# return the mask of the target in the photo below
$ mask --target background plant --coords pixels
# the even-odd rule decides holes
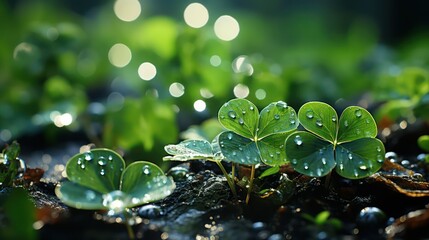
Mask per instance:
[[[346,108],[339,118],[333,108],[326,103],[318,102],[308,102],[301,107],[298,113],[298,117],[301,124],[308,132],[302,131],[295,132],[288,137],[286,141],[286,155],[292,166],[296,171],[309,176],[316,177],[321,177],[327,175],[334,169],[340,176],[351,179],[356,179],[366,177],[374,173],[380,169],[384,161],[385,150],[382,142],[375,138],[377,134],[377,127],[374,120],[368,111],[358,106],[351,106]]]

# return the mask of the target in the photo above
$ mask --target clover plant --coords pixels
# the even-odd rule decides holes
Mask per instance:
[[[8,187],[14,185],[16,179],[22,176],[26,169],[24,161],[18,157],[20,152],[20,145],[15,140],[11,145],[7,146],[0,155],[0,187]]]
[[[68,180],[58,184],[55,190],[56,195],[67,205],[78,209],[99,210],[107,210],[109,215],[124,214],[126,218],[125,211],[133,207],[162,199],[169,195],[175,188],[175,184],[172,178],[165,176],[161,169],[153,163],[142,161],[133,162],[129,166],[125,168],[125,163],[122,157],[112,150],[106,149],[93,149],[87,152],[80,153],[72,157],[68,162],[66,166],[66,172]],[[133,235],[127,219],[125,223],[131,236]]]
[[[234,182],[226,171],[221,162],[223,157],[219,150],[215,151],[218,147],[216,140],[212,144],[205,140],[186,140],[175,145],[171,144],[164,147],[165,151],[174,156],[167,156],[163,158],[163,160],[170,161],[177,161],[200,160],[206,160],[214,162],[218,165],[221,170],[226,178],[229,186],[235,197],[237,197]]]
[[[301,124],[309,132],[303,131],[299,131],[295,132],[288,137],[286,141],[286,157],[290,161],[293,168],[298,172],[313,177],[321,177],[330,173],[334,168],[340,176],[351,179],[357,179],[366,177],[374,173],[380,169],[384,161],[385,150],[382,142],[375,138],[377,134],[377,127],[373,118],[369,112],[363,108],[356,106],[347,107],[343,112],[339,119],[336,112],[330,105],[320,102],[308,102],[301,107],[298,112],[298,117]]]

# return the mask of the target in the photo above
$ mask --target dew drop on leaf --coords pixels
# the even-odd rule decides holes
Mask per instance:
[[[303,143],[301,136],[297,135],[296,135],[294,139],[294,143],[295,142],[297,146],[301,146]]]
[[[326,159],[327,158],[322,158],[321,160],[323,165],[326,165],[327,164]]]
[[[232,154],[234,156],[238,155],[237,154],[236,151],[233,151]]]
[[[309,119],[312,119],[314,116],[314,112],[312,110],[308,110],[306,113],[306,117]]]
[[[228,114],[229,117],[233,119],[237,118],[236,117],[236,113],[233,111],[229,111]]]
[[[86,190],[85,193],[85,198],[88,200],[94,200],[96,196],[96,194],[91,190]]]
[[[344,126],[347,128],[349,125],[348,120],[345,120],[344,122]]]
[[[245,115],[246,113],[246,111],[244,110],[242,110],[242,114]]]
[[[148,165],[144,165],[142,169],[142,171],[145,175],[149,175],[151,173],[150,168]]]
[[[359,169],[364,171],[369,169],[368,168],[366,165],[361,165],[360,164]]]
[[[227,136],[227,137],[230,141],[231,139],[232,141],[233,135],[232,133],[228,133]]]
[[[315,123],[316,123],[316,126],[321,127],[323,126],[323,124],[321,120],[322,119],[317,119]]]
[[[83,164],[80,165],[81,169],[85,169],[86,165],[85,167],[85,164],[81,163]]]
[[[377,162],[382,163],[383,163],[385,159],[384,158],[380,153],[378,156],[377,154]]]
[[[359,176],[359,174],[357,170],[355,168],[354,172],[354,176],[357,177]]]
[[[220,115],[220,118],[223,119],[226,117],[224,115]]]
[[[112,161],[113,160],[113,156],[109,155],[108,158],[109,161]]]
[[[307,170],[309,169],[308,163],[304,163],[304,169]]]
[[[98,165],[103,166],[105,166],[107,163],[106,159],[104,158],[106,157],[100,156],[98,160]]]
[[[296,122],[296,120],[294,119],[290,119],[289,123],[290,121],[290,125],[294,125]]]
[[[340,167],[340,171],[343,171],[344,169],[344,165],[342,163],[338,166]]]
[[[84,159],[87,161],[91,161],[93,158],[93,154],[90,152],[86,152],[84,155]]]
[[[355,110],[355,115],[358,119],[359,118],[362,116],[362,111],[360,109],[356,109],[358,110]]]
[[[280,118],[281,117],[277,114],[275,114],[274,117],[274,119],[279,120]]]
[[[238,121],[240,125],[243,125],[244,123],[244,121],[241,117]]]
[[[298,164],[297,163],[297,159],[292,159],[291,163],[294,165]]]
[[[381,152],[381,148],[378,146],[377,145],[376,150],[377,152]]]
[[[335,116],[336,115],[332,116],[331,120],[333,121],[331,122],[336,122],[337,121],[337,117]]]
[[[353,159],[353,156],[350,152],[348,155],[348,159],[351,160]]]
[[[318,168],[316,171],[316,175],[318,176],[322,176],[322,169]]]
[[[78,165],[82,164],[82,159],[80,158],[78,158],[77,163]]]
[[[100,170],[100,175],[104,176],[105,174],[105,170],[103,169]]]
[[[252,111],[255,109],[253,108],[255,107],[251,106],[248,108]]]
[[[280,101],[279,100],[276,104],[277,107],[285,109],[288,107],[286,102]]]

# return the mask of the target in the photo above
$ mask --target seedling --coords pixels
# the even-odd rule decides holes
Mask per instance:
[[[333,108],[327,104],[320,102],[310,102],[303,105],[298,112],[298,117],[301,124],[309,132],[303,131],[299,131],[295,132],[288,137],[286,141],[286,157],[290,161],[293,168],[298,172],[313,177],[321,177],[327,175],[335,168],[336,172],[341,176],[350,179],[357,179],[366,177],[374,173],[380,169],[384,161],[385,150],[382,142],[375,138],[377,134],[377,127],[373,118],[369,112],[363,108],[356,106],[351,106],[345,109],[339,119]]]
[[[55,190],[56,195],[67,205],[78,209],[97,210],[108,210],[107,214],[112,216],[122,213],[125,217],[125,221],[130,238],[134,239],[134,234],[128,221],[127,216],[127,210],[132,207],[159,200],[171,194],[175,187],[174,181],[169,177],[165,176],[162,170],[153,163],[142,161],[133,162],[129,166],[125,168],[125,163],[122,157],[115,152],[108,149],[93,149],[87,152],[78,154],[72,157],[68,162],[66,166],[66,173],[69,180],[58,184]]]
[[[260,113],[255,105],[249,101],[244,99],[233,99],[223,105],[220,109],[218,115],[219,122],[229,131],[222,132],[218,137],[218,141],[222,154],[226,160],[234,163],[243,164],[252,166],[249,188],[246,200],[248,202],[252,188],[256,164],[263,163],[272,166],[278,166],[286,163],[287,161],[284,149],[285,139],[292,131],[296,129],[299,123],[294,109],[290,107],[284,102],[280,101],[272,103],[263,109]]]
[[[223,157],[219,150],[213,150],[218,148],[218,144],[215,142],[212,144],[205,140],[185,140],[176,145],[168,145],[164,148],[167,153],[173,155],[164,157],[163,160],[172,161],[177,161],[200,160],[205,160],[215,162],[219,167],[223,173],[227,180],[229,186],[235,198],[237,198],[236,190],[233,179],[229,175],[226,171],[221,162]]]
[[[23,175],[25,171],[26,167],[24,161],[18,158],[20,151],[20,146],[15,140],[11,145],[7,146],[0,155],[0,187],[6,187],[14,185],[15,180]]]

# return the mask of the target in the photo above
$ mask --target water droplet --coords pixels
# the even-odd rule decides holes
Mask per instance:
[[[291,163],[294,165],[298,164],[297,163],[297,159],[292,159]]]
[[[356,131],[355,129],[356,135],[360,135],[361,134],[361,130],[360,129],[356,129]]]
[[[244,110],[242,110],[242,114],[245,115],[246,113],[246,111]]]
[[[252,111],[255,109],[253,108],[255,107],[251,106],[248,108]]]
[[[368,170],[368,167],[365,165],[361,165],[360,164],[359,169],[364,171]]]
[[[308,163],[304,163],[304,169],[307,170],[309,169]]]
[[[106,157],[100,156],[98,160],[98,165],[103,166],[105,166],[107,163],[106,159],[104,158]]]
[[[360,109],[356,109],[355,111],[355,115],[358,119],[359,118],[362,116],[362,111]]]
[[[302,138],[298,135],[296,135],[294,139],[294,143],[295,142],[297,146],[301,146],[303,143]]]
[[[337,117],[335,116],[336,115],[332,116],[331,120],[333,121],[331,122],[336,122],[337,121]]]
[[[344,166],[341,162],[339,166],[341,172],[342,171],[344,170]]]
[[[108,158],[109,161],[112,161],[113,160],[113,156],[109,155]]]
[[[318,176],[322,176],[322,174],[323,170],[319,168],[319,169],[316,170],[316,175]]]
[[[82,159],[80,158],[78,158],[77,163],[78,165],[82,164]]]
[[[283,144],[279,146],[280,149],[284,148],[284,145]]]
[[[240,149],[238,150],[243,151],[243,148],[241,147],[238,148]]]
[[[244,121],[241,117],[238,121],[240,125],[243,125],[244,123]]]
[[[227,136],[227,137],[230,141],[231,139],[232,141],[233,135],[232,133],[228,133]]]
[[[83,164],[80,165],[81,169],[85,169],[86,165],[85,167],[85,164],[81,163]]]
[[[355,178],[356,177],[359,177],[359,174],[357,170],[355,168],[354,173]]]
[[[151,173],[150,166],[148,165],[144,165],[142,169],[142,171],[145,175],[149,175]]]
[[[102,198],[103,198],[102,205],[108,208],[109,210],[108,214],[111,215],[117,214],[123,212],[128,205],[130,204],[131,200],[131,199],[128,195],[121,191],[117,190],[116,190],[109,193],[103,195]]]
[[[88,200],[94,200],[96,197],[96,195],[94,191],[90,190],[86,190],[85,193],[85,198]]]
[[[105,174],[105,170],[103,169],[100,170],[100,175],[104,176]]]
[[[287,109],[288,108],[287,103],[282,101],[278,101],[276,104],[276,106],[280,108]]]
[[[290,121],[290,125],[294,125],[296,122],[296,120],[294,119],[290,119],[289,123]]]
[[[370,122],[369,118],[368,120],[367,118],[365,121],[366,124],[369,124]]]
[[[317,125],[315,126],[322,127],[323,125],[323,124],[321,120],[322,119],[317,119],[315,123]]]
[[[234,156],[238,155],[237,154],[236,151],[233,151],[232,154]]]
[[[276,151],[276,155],[280,155],[281,154],[280,151]]]
[[[322,158],[321,160],[323,165],[326,165],[327,164],[326,159],[327,158]]]
[[[233,119],[237,118],[236,117],[236,113],[233,111],[229,111],[228,114],[229,117]]]
[[[377,155],[377,162],[379,163],[383,163],[385,159],[382,155],[378,154],[380,155]]]
[[[312,119],[314,116],[314,112],[311,110],[307,110],[306,115],[306,116],[308,119]]]
[[[345,120],[344,122],[344,126],[347,128],[349,125],[348,120]]]
[[[353,156],[350,152],[348,155],[348,159],[351,160],[353,159]]]
[[[220,118],[223,119],[226,117],[224,115],[220,115]]]
[[[276,114],[274,115],[274,119],[279,120],[280,119],[280,115]]]
[[[84,159],[87,161],[91,161],[93,158],[93,154],[90,152],[86,152],[84,155]]]
[[[272,158],[274,158],[274,154],[270,153],[269,156]]]
[[[376,149],[377,152],[381,152],[381,147],[379,146],[377,146]]]
[[[164,215],[165,214],[161,207],[156,205],[150,204],[148,205],[142,206],[138,211],[138,215],[146,219],[153,219],[158,218]]]
[[[396,162],[394,163],[398,162],[398,157],[396,153],[394,152],[389,152],[385,153],[385,159],[386,157],[389,161],[394,162]]]

